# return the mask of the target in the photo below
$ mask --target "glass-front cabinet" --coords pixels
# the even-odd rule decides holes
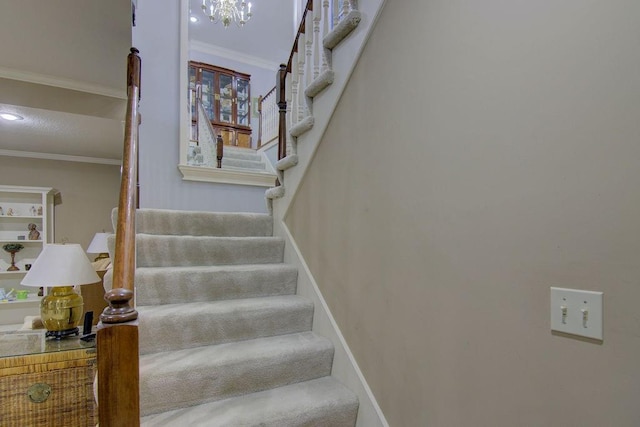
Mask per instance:
[[[189,66],[190,103],[192,124],[192,139],[197,141],[197,117],[196,102],[198,90],[201,94],[202,104],[206,114],[216,132],[222,135],[225,144],[243,147],[251,147],[250,107],[251,103],[250,92],[250,75],[241,73],[231,70],[202,63],[190,61]]]

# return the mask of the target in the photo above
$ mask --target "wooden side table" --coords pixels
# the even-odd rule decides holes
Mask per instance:
[[[2,407],[0,414],[0,425],[8,427],[38,426],[93,427],[97,422],[97,407],[93,395],[93,384],[96,366],[96,352],[94,343],[86,343],[76,338],[69,338],[58,341],[44,338],[44,331],[16,331],[18,332],[0,334],[0,400]]]

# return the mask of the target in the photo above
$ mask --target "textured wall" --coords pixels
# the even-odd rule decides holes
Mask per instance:
[[[287,222],[391,426],[640,426],[640,340],[637,302],[640,298],[640,191],[640,120],[640,56],[637,49],[640,2],[624,0],[510,1],[432,0],[417,2],[388,1],[289,212]],[[605,291],[604,342],[599,344],[552,334],[549,328],[549,286]]]
[[[110,215],[113,208],[117,207],[120,182],[120,166],[92,164],[73,162],[19,158],[0,156],[0,184],[43,187],[51,187],[58,190],[62,197],[62,204],[55,206],[55,242],[60,243],[65,239],[71,243],[80,243],[86,250],[95,233],[103,230],[113,232]]]

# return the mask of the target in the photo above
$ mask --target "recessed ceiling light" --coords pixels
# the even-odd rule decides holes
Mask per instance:
[[[199,19],[195,16],[191,16],[190,18],[190,22],[195,23],[199,21]]]
[[[9,113],[0,113],[0,117],[3,119],[10,121],[23,120],[23,117],[20,116],[15,114]]]

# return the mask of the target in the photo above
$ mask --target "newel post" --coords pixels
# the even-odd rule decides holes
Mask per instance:
[[[278,139],[278,161],[286,156],[286,112],[287,108],[286,95],[286,85],[287,65],[281,64],[277,73],[276,84],[276,100],[279,110]]]
[[[127,80],[128,84],[128,97],[124,141],[122,172],[116,231],[116,240],[113,263],[113,289],[106,293],[105,298],[109,304],[100,317],[101,322],[97,331],[98,393],[98,403],[99,423],[101,427],[140,426],[139,387],[139,365],[137,312],[133,307],[135,262],[135,216],[137,203],[138,135],[140,119],[138,108],[140,93],[140,81],[141,61],[137,49],[132,48],[128,58]]]
[[[216,144],[217,167],[218,168],[222,168],[222,163],[224,147],[224,143],[223,139],[221,135],[217,135]]]

